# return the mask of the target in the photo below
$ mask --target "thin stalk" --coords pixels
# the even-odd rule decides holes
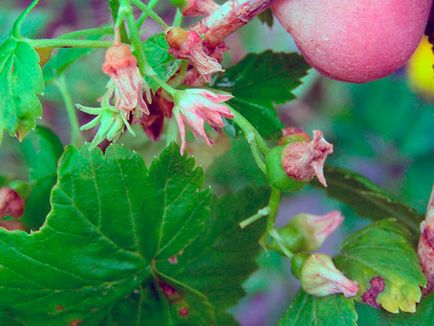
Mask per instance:
[[[144,22],[148,17],[148,14],[144,12],[142,12],[142,13],[137,21],[137,26],[139,30],[140,30]],[[158,4],[159,0],[151,0],[148,4],[148,8],[153,10],[156,6]]]
[[[85,40],[57,39],[36,39],[34,40],[30,39],[26,39],[26,42],[34,48],[75,48],[107,48],[112,45],[112,41]]]
[[[69,89],[68,88],[64,76],[60,76],[55,83],[59,90],[61,94],[66,108],[68,119],[70,124],[71,132],[71,143],[77,147],[83,144],[82,136],[80,130],[79,122]]]
[[[120,12],[122,11],[129,29],[131,42],[136,52],[136,57],[138,61],[138,65],[142,76],[146,75],[147,62],[142,42],[140,36],[139,30],[137,27],[130,0],[121,0]]]
[[[131,3],[141,10],[146,14],[153,20],[162,27],[165,31],[169,29],[170,28],[159,15],[145,4],[138,0],[131,0]]]
[[[237,124],[239,127],[245,134],[252,133],[254,134],[254,138],[258,147],[261,151],[263,155],[266,155],[270,150],[266,142],[259,133],[256,129],[247,119],[231,106],[227,105],[230,109],[234,116],[233,120],[235,124]]]
[[[172,24],[173,27],[180,27],[182,24],[184,16],[179,8],[177,8],[176,11]]]
[[[147,75],[150,77],[162,88],[169,94],[173,97],[176,95],[174,94],[178,91],[176,89],[172,87],[167,83],[162,80],[155,74],[155,73],[151,75]]]
[[[104,26],[102,27],[92,28],[80,30],[75,31],[66,33],[59,36],[55,39],[71,39],[83,37],[87,37],[95,35],[108,35],[113,34],[113,27],[108,26]]]
[[[255,222],[263,217],[268,216],[270,213],[270,209],[268,206],[261,209],[255,214],[239,223],[240,227],[243,229],[249,225]]]

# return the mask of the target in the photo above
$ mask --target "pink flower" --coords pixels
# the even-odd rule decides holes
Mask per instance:
[[[325,186],[327,186],[323,171],[323,167],[326,159],[329,154],[333,153],[333,145],[329,143],[324,139],[321,131],[314,130],[314,135],[312,141],[298,141],[288,144],[283,151],[282,160],[282,165],[288,176],[296,180],[306,182],[310,181],[316,176],[320,182]]]
[[[115,85],[108,85],[110,97],[114,92],[115,104],[118,109],[127,113],[128,119],[133,111],[138,119],[141,117],[142,113],[148,114],[149,113],[147,105],[143,98],[143,94],[144,92],[149,103],[151,100],[151,96],[150,89],[146,82],[140,74],[137,64],[137,60],[127,45],[121,43],[114,45],[107,50],[105,56],[105,60],[102,66],[102,71],[110,77],[114,84]],[[136,107],[140,110],[135,111]]]
[[[359,290],[357,282],[352,281],[345,277],[335,266],[332,260],[328,255],[322,254],[311,254],[306,260],[301,270],[300,279],[302,287],[309,294],[320,297],[332,294],[342,293],[346,297],[351,297],[356,296]]]
[[[185,16],[208,16],[214,12],[215,10],[219,8],[219,5],[217,4],[212,0],[186,0],[184,5],[182,9],[182,14]]]
[[[425,289],[423,289],[424,294],[426,295],[434,291],[434,187],[432,192],[427,209],[425,221],[421,223],[421,234],[418,246],[418,254],[421,266],[424,273],[427,279],[427,285]]]
[[[0,190],[0,218],[6,216],[11,216],[16,218],[20,217],[23,213],[24,209],[24,201],[18,193],[14,190],[8,187],[2,187]]]
[[[191,129],[196,138],[201,137],[205,140],[208,145],[212,145],[212,142],[207,135],[204,128],[204,123],[207,123],[217,131],[224,127],[224,123],[222,117],[233,118],[233,114],[231,112],[226,106],[221,104],[232,98],[232,95],[228,94],[216,94],[210,91],[202,89],[192,89],[194,88],[176,92],[174,99],[174,103],[175,105],[173,111],[177,121],[181,139],[181,154],[183,154],[186,146],[185,129],[185,122]]]
[[[217,59],[207,54],[200,35],[194,31],[187,31],[176,27],[170,29],[166,36],[167,41],[170,47],[170,53],[177,58],[186,59],[190,61],[194,68],[206,83],[210,82],[212,75],[218,72],[224,71],[221,65]]]

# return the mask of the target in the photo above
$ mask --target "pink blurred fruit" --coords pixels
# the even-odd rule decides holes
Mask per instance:
[[[285,29],[292,35],[305,58],[311,65],[323,74],[334,79],[350,82],[361,83],[371,81],[388,75],[394,72],[405,64],[418,46],[426,26],[433,0],[277,0],[272,9],[274,14]]]

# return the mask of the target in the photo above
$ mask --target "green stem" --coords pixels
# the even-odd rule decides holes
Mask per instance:
[[[87,37],[97,35],[109,35],[113,34],[113,27],[107,26],[103,26],[105,27],[92,28],[74,31],[63,34],[57,37],[57,39],[71,39],[83,37]]]
[[[268,206],[261,209],[255,214],[239,223],[240,227],[243,229],[249,225],[255,222],[263,217],[268,216],[270,213],[270,209]]]
[[[113,45],[113,42],[109,41],[85,40],[81,40],[59,39],[38,39],[34,40],[30,39],[26,39],[26,42],[34,48],[53,48],[57,47],[64,48],[72,48],[70,47],[79,48],[107,48]]]
[[[179,8],[177,8],[176,11],[172,25],[174,27],[180,27],[182,24],[184,16]]]
[[[140,36],[139,30],[137,27],[130,0],[121,0],[121,4],[119,10],[126,19],[127,24],[129,29],[131,42],[135,50],[136,57],[138,61],[138,65],[142,76],[146,75],[147,62],[142,42]]]
[[[63,76],[60,76],[56,82],[56,86],[57,86],[61,94],[64,101],[71,130],[71,143],[77,147],[82,145],[83,141],[81,133],[78,119],[71,95],[68,88],[65,80]]]
[[[236,110],[232,107],[226,104],[230,109],[234,116],[233,120],[243,132],[245,135],[251,133],[255,136],[254,137],[256,143],[258,147],[261,151],[263,155],[266,155],[270,150],[266,142],[259,133],[253,125],[242,115]]]
[[[183,60],[183,61],[176,76],[171,79],[170,80],[170,84],[172,87],[176,87],[180,86],[183,82],[185,78],[186,73],[189,66],[189,62],[187,60]]]
[[[280,191],[273,188],[270,197],[268,205],[270,212],[267,221],[266,231],[259,241],[261,245],[262,245],[265,249],[267,240],[268,235],[271,235],[276,238],[277,237],[273,236],[273,232],[275,231],[274,226],[275,222],[278,212],[281,199],[281,193]]]
[[[146,14],[153,20],[162,27],[164,31],[168,30],[170,28],[159,15],[145,4],[138,0],[131,0],[131,3],[141,10]]]
[[[139,30],[140,30],[144,22],[148,17],[148,14],[144,12],[142,12],[142,13],[137,21],[137,26]],[[160,0],[151,0],[148,4],[148,8],[152,10],[155,8],[159,1]]]
[[[155,74],[147,75],[150,77],[162,88],[169,94],[173,97],[175,96],[176,92],[178,92],[179,91],[172,87],[167,83],[162,80],[154,73]]]
[[[24,11],[17,19],[13,25],[12,34],[14,37],[19,38],[21,37],[21,30],[24,20],[26,17],[33,9],[38,4],[39,0],[34,0]]]

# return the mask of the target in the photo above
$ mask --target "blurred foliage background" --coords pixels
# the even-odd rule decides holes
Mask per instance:
[[[311,71],[297,91],[298,99],[279,108],[279,113],[286,126],[300,126],[310,133],[312,129],[321,129],[328,140],[335,145],[335,152],[328,163],[354,170],[368,177],[408,204],[423,213],[434,179],[434,75],[432,71],[433,57],[430,47],[425,43],[410,63],[410,70],[406,67],[394,75],[375,82],[363,85],[347,84],[326,79]],[[264,253],[259,259],[261,267],[245,284],[248,295],[233,311],[244,326],[259,326],[274,325],[287,307],[297,288],[296,282],[290,275],[288,262],[271,253]],[[207,171],[207,180],[216,192],[236,191],[252,185],[259,186],[265,185],[265,180],[253,161],[248,147],[243,139],[231,139],[222,133],[217,142],[216,147],[211,150],[202,143],[191,145],[189,150]],[[29,37],[50,37],[79,28],[88,28],[111,22],[106,1],[100,0],[42,0],[40,6],[31,14],[24,27],[24,34]],[[345,235],[368,223],[349,208],[326,197],[322,191],[308,188],[298,194],[285,197],[279,215],[278,223],[283,224],[293,215],[301,212],[322,214],[333,209],[341,209],[346,218],[344,227],[328,240],[322,251],[334,253]],[[271,28],[256,19],[238,33],[231,36],[227,43],[231,49],[224,58],[227,66],[238,61],[248,52],[261,52],[267,49],[289,52],[298,51],[289,36],[276,21]],[[86,56],[65,72],[65,77],[75,103],[92,106],[103,92],[107,78],[100,71],[103,51],[97,50]],[[49,127],[59,135],[66,145],[69,141],[69,128],[62,98],[54,82],[48,82],[44,95],[44,116],[40,123]],[[19,142],[6,136],[0,150],[1,174],[20,179],[26,178],[26,171],[21,156]],[[18,14],[30,1],[2,0],[0,6],[0,42],[4,40]],[[165,135],[156,143],[151,143],[139,129],[136,137],[125,136],[121,141],[140,152],[149,159],[165,145]],[[170,21],[174,11],[166,0],[157,5],[157,10]],[[159,30],[150,21],[146,26],[146,36]],[[79,115],[82,124],[89,119],[83,114]]]

